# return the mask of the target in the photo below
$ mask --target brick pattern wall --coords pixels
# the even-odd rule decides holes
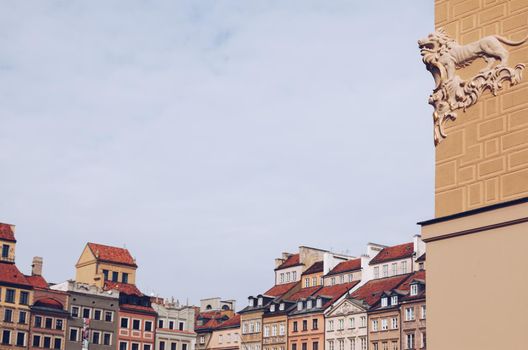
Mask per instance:
[[[458,111],[457,121],[447,123],[446,131],[449,136],[436,147],[435,216],[439,217],[514,199],[528,196],[528,67],[526,67],[522,83],[511,88],[506,84],[496,97],[486,92],[478,103],[464,112]],[[435,26],[445,28],[449,35],[463,45],[479,39],[487,35],[496,34],[515,40],[523,39],[528,33],[528,0],[435,0]],[[528,43],[517,47],[507,47],[510,53],[508,65],[512,67],[519,63],[528,64]],[[459,71],[460,76],[466,79],[474,75],[485,66],[484,60],[479,60],[472,65]]]

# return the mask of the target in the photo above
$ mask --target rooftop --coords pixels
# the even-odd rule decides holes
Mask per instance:
[[[126,248],[122,248],[110,246],[94,243],[88,243],[88,246],[96,258],[101,261],[137,267],[136,263],[130,253]]]
[[[357,259],[348,260],[340,263],[335,266],[327,275],[332,275],[347,272],[359,270],[361,269],[361,258],[357,258]]]
[[[410,243],[406,243],[394,246],[384,248],[370,261],[370,265],[377,264],[390,261],[412,257],[414,253],[414,245],[411,241]]]

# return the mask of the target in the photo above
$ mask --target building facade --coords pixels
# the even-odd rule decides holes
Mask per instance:
[[[368,306],[362,302],[349,297],[347,297],[335,305],[335,307],[325,314],[325,338],[328,349],[332,348],[337,349],[342,348],[348,350],[367,350],[368,343],[367,320],[367,314]]]
[[[157,324],[155,341],[157,350],[195,350],[196,333],[194,332],[195,312],[195,307],[189,306],[181,305],[173,300],[161,299],[156,298],[152,303],[152,307],[157,314]]]

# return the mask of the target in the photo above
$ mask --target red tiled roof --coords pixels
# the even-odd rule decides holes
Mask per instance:
[[[292,254],[278,267],[274,270],[278,270],[294,266],[300,265],[300,255],[298,254]]]
[[[357,258],[357,259],[348,260],[340,263],[335,266],[327,275],[332,275],[351,271],[360,270],[361,268],[361,258]]]
[[[378,302],[383,292],[391,290],[397,287],[410,276],[406,274],[386,278],[370,280],[366,284],[362,286],[351,294],[351,297],[358,300],[362,300],[368,304],[368,305],[372,306]]]
[[[18,269],[15,264],[7,263],[0,263],[0,283],[4,283],[15,284],[29,287],[33,287],[32,286],[26,277]]]
[[[39,306],[44,307],[56,309],[63,309],[63,304],[56,300],[51,298],[45,298],[37,300],[34,304],[35,306]]]
[[[143,296],[143,294],[136,286],[132,284],[122,283],[117,282],[105,281],[105,283],[103,289],[106,290],[110,290],[115,289],[124,294],[130,295]]]
[[[219,326],[221,323],[219,322],[215,319],[211,319],[207,321],[207,322],[200,326],[196,325],[195,326],[195,330],[198,331],[204,329],[213,329]]]
[[[88,243],[88,246],[94,255],[101,261],[137,267],[136,263],[130,253],[126,248],[122,248],[93,243]]]
[[[300,282],[293,282],[289,283],[276,285],[271,288],[262,295],[277,297],[278,297],[283,295],[289,291],[298,283]]]
[[[313,294],[321,288],[321,286],[316,286],[312,287],[309,287],[300,289],[299,291],[290,296],[287,300],[292,301],[297,301],[298,299],[305,298],[312,295]]]
[[[45,279],[41,276],[26,276],[26,278],[30,284],[34,287],[41,288],[48,288],[49,285],[48,284]]]
[[[425,270],[421,270],[413,273],[396,289],[403,291],[409,291],[410,289],[410,285],[413,281],[417,280],[424,281],[425,283],[426,277],[426,272]]]
[[[138,305],[130,304],[121,304],[119,308],[124,309],[128,311],[137,311],[143,313],[157,314],[153,308],[151,307]]]
[[[414,252],[414,244],[412,242],[384,248],[370,261],[370,265],[394,260],[412,257]]]
[[[3,223],[0,223],[0,239],[3,240],[9,241],[16,242],[16,241],[13,230],[12,229],[12,225]]]
[[[321,272],[323,272],[323,266],[324,268],[323,261],[318,261],[313,264],[305,271],[302,274],[304,275],[316,273]]]
[[[219,329],[223,328],[227,328],[240,326],[240,316],[239,314],[235,314],[234,316],[227,320],[220,324],[222,325],[218,326]]]
[[[331,298],[331,299],[323,305],[323,309],[330,305],[360,282],[359,280],[351,282],[342,284],[338,284],[331,286],[326,286],[320,289],[316,294],[318,296],[323,296]]]

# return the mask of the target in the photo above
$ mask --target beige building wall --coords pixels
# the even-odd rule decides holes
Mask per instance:
[[[468,108],[466,112],[458,111],[457,121],[445,123],[447,136],[436,148],[436,159],[435,206],[436,218],[517,198],[528,196],[528,71],[524,70],[525,76],[520,84],[510,88],[506,82],[496,98],[488,91],[482,96],[477,104]],[[467,44],[488,35],[496,34],[515,40],[523,39],[528,33],[528,0],[435,0],[435,28],[443,27],[451,37],[462,44]],[[528,43],[517,47],[504,46],[511,52],[508,65],[512,67],[519,63],[528,63]],[[475,75],[486,64],[480,59],[468,67],[457,71],[460,76],[465,79]]]

